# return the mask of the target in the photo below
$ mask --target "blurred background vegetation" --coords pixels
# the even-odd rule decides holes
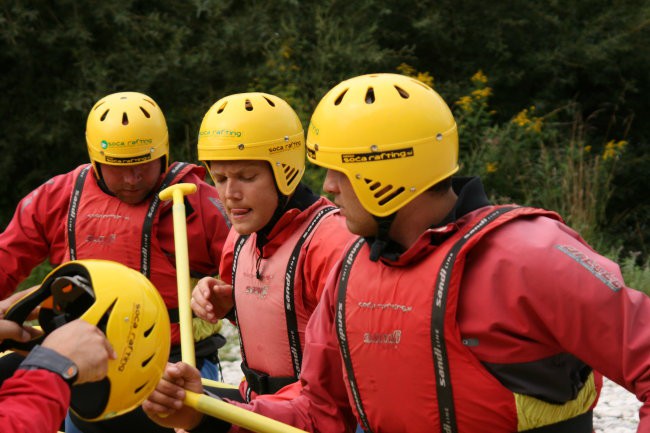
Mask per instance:
[[[312,109],[328,89],[343,79],[369,72],[399,72],[417,77],[433,86],[451,105],[460,127],[462,175],[481,175],[493,200],[539,206],[559,211],[594,247],[621,263],[629,285],[650,291],[650,199],[650,153],[646,152],[650,138],[650,3],[645,0],[611,1],[593,0],[485,1],[359,0],[276,0],[269,2],[238,0],[81,1],[5,0],[0,4],[0,130],[0,229],[4,229],[22,196],[49,178],[87,161],[84,137],[86,115],[96,100],[109,93],[128,90],[146,92],[160,104],[168,119],[173,159],[195,161],[197,131],[204,113],[219,97],[243,91],[263,91],[279,95],[292,104],[306,126]],[[318,191],[323,173],[311,166],[305,179]]]

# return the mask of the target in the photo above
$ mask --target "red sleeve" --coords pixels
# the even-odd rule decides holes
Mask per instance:
[[[563,352],[569,353],[636,395],[645,404],[641,406],[639,432],[650,432],[650,315],[650,298],[642,292],[626,287],[618,265],[597,253],[581,241],[575,232],[558,222],[543,217],[512,222],[500,228],[479,244],[466,265],[466,276],[461,289],[461,331],[472,335],[482,328],[487,331],[479,339],[483,341],[473,349],[483,362],[523,362]]]
[[[70,398],[70,388],[57,374],[44,370],[18,370],[12,377],[5,381],[0,390],[0,425],[3,433],[14,433],[37,432],[42,433],[57,432],[66,415]]]
[[[313,310],[321,296],[329,274],[341,257],[347,244],[357,236],[348,231],[344,217],[337,212],[325,218],[318,227],[310,240],[302,269],[305,293],[303,297],[308,304],[304,306],[309,310]]]
[[[350,407],[343,375],[343,366],[335,329],[335,309],[339,266],[328,278],[322,298],[312,316],[306,331],[306,342],[300,379],[302,387],[301,394],[292,400],[284,401],[257,398],[251,404],[237,404],[237,405],[304,430],[316,433],[347,432],[354,431],[356,423]],[[230,432],[243,431],[236,426]]]
[[[24,197],[19,203],[12,219],[0,237],[0,298],[4,298],[13,293],[17,285],[30,274],[33,268],[41,263],[49,256],[51,264],[60,264],[64,256],[66,222],[70,199],[75,177],[76,170],[66,174],[54,177]]]

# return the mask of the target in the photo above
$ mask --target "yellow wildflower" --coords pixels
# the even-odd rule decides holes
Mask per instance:
[[[529,129],[535,132],[540,133],[542,128],[542,119],[536,116],[529,127]]]
[[[456,104],[461,107],[461,109],[465,112],[471,112],[473,109],[473,98],[470,96],[462,96],[461,98],[456,101]]]
[[[416,73],[415,69],[411,66],[405,63],[401,63],[396,69],[397,69],[397,71],[404,75],[413,77],[412,76]]]
[[[610,140],[605,146],[605,148],[602,155],[603,160],[607,160],[615,157],[616,155],[616,151],[615,144],[614,140]]]
[[[616,140],[611,140],[605,144],[605,148],[602,155],[603,160],[609,160],[607,159],[617,158],[622,153],[624,149],[628,142],[624,140],[614,141]]]
[[[542,127],[543,123],[543,119],[539,117],[529,115],[535,111],[535,105],[528,108],[521,111],[512,119],[512,123],[514,123],[519,126],[526,129],[537,133],[541,132]]]
[[[433,87],[433,82],[434,80],[432,76],[427,72],[418,72],[416,77],[417,79],[430,87]]]
[[[291,57],[292,53],[292,48],[288,44],[284,44],[281,49],[281,54],[283,58],[288,59]]]
[[[471,93],[477,100],[480,99],[485,99],[489,97],[492,93],[492,89],[490,87],[486,87],[481,89],[477,89],[471,92]]]
[[[521,127],[525,127],[532,122],[528,116],[528,109],[524,109],[518,113],[511,121]]]
[[[433,87],[433,83],[434,79],[428,72],[419,72],[414,68],[406,63],[402,63],[396,68],[398,72],[404,75],[415,78],[418,80],[431,87]]]
[[[488,162],[486,165],[486,172],[489,173],[493,173],[497,171],[497,163],[495,162]]]
[[[484,74],[482,70],[478,70],[471,78],[471,81],[475,83],[483,83],[483,84],[487,83],[488,79],[486,75]]]

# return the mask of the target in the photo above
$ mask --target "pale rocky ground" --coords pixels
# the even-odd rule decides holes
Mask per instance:
[[[603,389],[600,400],[595,411],[594,425],[596,433],[635,433],[638,425],[638,410],[641,404],[633,394],[605,378]],[[228,344],[220,352],[224,382],[235,385],[239,383],[242,377],[240,366],[240,349],[236,337],[236,332],[232,326],[224,323],[223,333],[228,337]]]

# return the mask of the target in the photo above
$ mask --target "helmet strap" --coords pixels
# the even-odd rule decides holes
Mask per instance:
[[[374,262],[379,260],[390,241],[389,232],[397,213],[392,214],[384,217],[374,217],[378,224],[378,228],[377,235],[372,240],[370,244],[371,249],[369,259]]]
[[[290,197],[280,193],[276,185],[276,190],[278,194],[278,204],[271,218],[267,224],[257,232],[256,240],[256,244],[259,254],[256,264],[256,276],[258,280],[262,279],[260,268],[261,261],[264,257],[263,247],[268,243],[267,233],[270,233],[273,228],[278,221],[284,214],[288,203],[289,203]]]
[[[290,209],[298,209],[302,211],[308,208],[312,205],[317,202],[320,197],[312,192],[306,185],[299,183],[291,196],[282,194],[276,184],[276,189],[278,196],[278,205],[268,223],[261,229],[257,233],[256,242],[256,246],[260,254],[256,266],[258,278],[261,278],[259,271],[259,267],[260,261],[263,257],[263,248],[268,242],[267,236],[273,229],[282,216]]]
[[[115,196],[110,190],[106,184],[104,180],[103,175],[101,169],[101,165],[97,162],[94,166],[94,167],[96,171],[96,177],[97,183],[100,189],[105,193],[111,196]]]

